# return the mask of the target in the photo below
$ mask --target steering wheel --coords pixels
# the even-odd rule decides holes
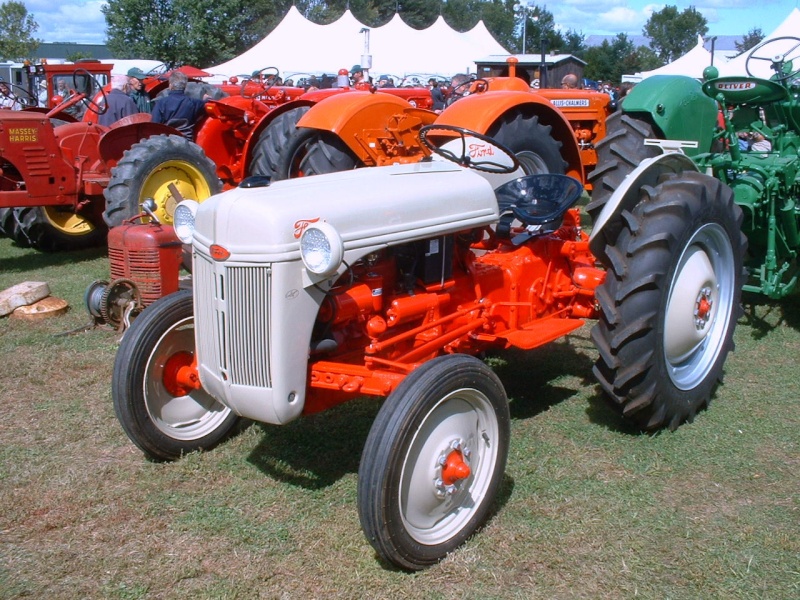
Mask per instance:
[[[800,73],[800,68],[794,70],[792,63],[800,58],[800,38],[792,36],[783,36],[764,41],[751,50],[746,60],[745,67],[747,74],[753,77],[758,77],[751,72],[750,66],[752,61],[766,61],[770,63],[773,69],[776,72],[772,79],[775,81],[782,82],[795,77]],[[786,52],[775,54],[769,54],[762,50],[778,42],[788,40],[795,43]],[[789,72],[784,73],[783,70],[784,65],[789,65]],[[782,48],[786,48],[786,44],[781,44]]]
[[[421,127],[419,134],[420,141],[434,153],[459,165],[481,171],[497,174],[510,174],[520,168],[520,164],[513,151],[486,135],[461,127],[435,123]],[[443,131],[457,134],[456,139],[461,139],[461,150],[460,155],[445,147],[434,144],[429,138],[430,135],[440,135]],[[497,149],[508,162],[500,162],[491,159],[495,154]],[[469,143],[467,138],[473,138],[483,144]],[[453,137],[445,135],[448,141]]]
[[[451,89],[446,102],[446,106],[448,106],[465,95],[474,83],[475,85],[474,93],[481,93],[489,90],[489,82],[485,79],[479,78],[474,80],[470,79],[455,86]]]
[[[21,86],[4,81],[0,83],[5,84],[17,102],[24,108],[38,105],[38,99],[25,88]]]
[[[279,69],[276,67],[265,67],[254,73],[251,78],[243,81],[240,93],[242,97],[249,98],[256,98],[267,93],[275,85],[279,75]],[[252,95],[247,95],[246,90],[247,86],[252,83],[257,84],[261,89]],[[263,75],[268,74],[266,79],[270,82],[265,85]]]
[[[85,76],[92,82],[91,93],[83,94],[78,94],[83,96],[80,101],[83,102],[86,108],[98,115],[106,114],[108,107],[107,97],[103,88],[92,74],[84,68],[78,68],[73,73],[73,89],[77,90],[79,87],[77,79],[78,75]],[[93,99],[94,89],[97,89],[101,95],[100,104]]]

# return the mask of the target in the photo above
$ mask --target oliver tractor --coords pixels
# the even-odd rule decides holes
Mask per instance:
[[[616,236],[631,235],[636,225],[624,217],[637,205],[647,206],[647,200],[674,198],[674,210],[702,217],[704,196],[732,197],[744,216],[742,227],[749,243],[744,290],[780,299],[793,291],[797,283],[800,245],[800,211],[797,201],[800,190],[800,108],[797,63],[800,59],[800,38],[784,37],[766,41],[751,50],[745,66],[748,76],[718,77],[715,67],[707,67],[703,84],[684,77],[652,77],[635,86],[623,102],[622,111],[609,121],[610,134],[599,146],[600,164],[592,175],[595,186],[588,209],[599,229],[592,237],[591,248],[600,257],[619,245]],[[751,76],[766,62],[774,73],[770,79]],[[657,143],[648,139],[664,136],[684,142]]]
[[[504,473],[509,447],[510,415],[503,383],[479,357],[485,351],[512,348],[533,349],[573,332],[591,318],[600,320],[592,333],[600,354],[597,371],[603,387],[623,415],[644,429],[675,428],[707,404],[720,377],[732,340],[740,298],[743,248],[740,211],[720,185],[696,199],[690,194],[681,205],[666,193],[625,209],[619,217],[629,226],[599,258],[608,270],[598,267],[575,204],[583,189],[578,180],[558,173],[526,175],[514,150],[482,134],[436,123],[418,131],[430,160],[271,182],[255,177],[200,204],[187,199],[175,209],[175,231],[192,249],[193,287],[158,299],[138,316],[121,341],[114,367],[112,389],[115,411],[128,437],[152,460],[176,460],[188,452],[209,450],[230,436],[242,418],[280,425],[364,395],[385,399],[365,443],[358,474],[358,511],[364,532],[380,558],[409,571],[436,563],[472,535],[488,515]],[[544,129],[528,110],[508,123]],[[577,158],[580,148],[571,136],[562,151]]]

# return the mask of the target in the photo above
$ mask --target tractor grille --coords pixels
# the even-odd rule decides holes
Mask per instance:
[[[194,264],[195,314],[199,360],[213,371],[218,371],[230,384],[267,388],[271,387],[269,363],[270,319],[269,303],[271,280],[270,268],[264,266],[252,267],[225,266],[197,254]]]

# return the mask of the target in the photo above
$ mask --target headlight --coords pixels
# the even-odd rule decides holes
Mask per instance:
[[[308,270],[316,275],[327,276],[333,274],[339,267],[343,258],[344,249],[340,236],[334,227],[327,223],[318,223],[309,226],[303,233],[300,240],[300,249],[303,262]]]
[[[193,200],[184,200],[177,205],[174,211],[173,218],[173,224],[175,232],[180,241],[189,245],[192,241],[193,233],[195,229],[195,217],[199,204]]]

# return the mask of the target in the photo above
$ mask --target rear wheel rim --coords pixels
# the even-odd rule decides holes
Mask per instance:
[[[199,169],[187,162],[179,160],[172,160],[162,163],[146,177],[140,192],[139,204],[148,198],[153,198],[157,206],[155,213],[159,220],[165,224],[171,224],[173,220],[174,209],[181,200],[189,199],[200,201],[207,199],[212,193],[212,189],[203,174]],[[175,197],[169,185],[173,183],[180,197]]]
[[[94,232],[96,228],[94,224],[88,219],[69,210],[66,210],[60,207],[48,206],[43,208],[44,215],[49,223],[57,230],[66,235],[78,237],[88,235]]]
[[[679,389],[690,390],[697,386],[707,375],[724,345],[733,307],[735,276],[735,263],[732,246],[724,228],[718,224],[712,223],[699,228],[684,247],[670,285],[665,314],[664,353],[670,379]]]

